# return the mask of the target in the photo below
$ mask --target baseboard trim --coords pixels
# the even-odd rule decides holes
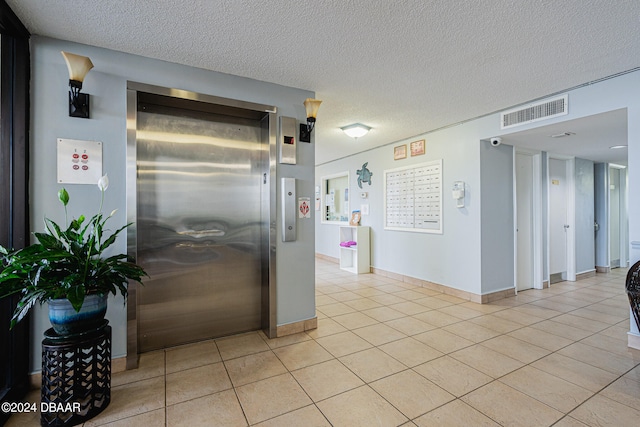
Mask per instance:
[[[315,254],[316,258],[318,258],[327,261],[337,263],[339,264],[339,258],[332,257],[327,255],[317,253]]]
[[[542,282],[542,289],[546,289],[549,288],[550,284],[549,286],[549,282],[550,281],[546,280]]]
[[[112,358],[111,365],[111,372],[112,374],[125,371],[126,369],[126,356],[120,356],[122,357]],[[35,372],[29,375],[29,385],[31,390],[39,390],[42,386],[42,376],[41,372]]]
[[[627,333],[628,337],[628,347],[640,350],[640,335],[630,332]]]
[[[300,321],[276,326],[276,337],[281,337],[307,331],[312,330],[317,328],[317,317]]]
[[[591,277],[595,277],[596,275],[596,269],[592,269],[594,270],[590,270],[576,274],[576,281],[583,280],[581,279],[586,279]]]
[[[609,273],[611,272],[611,268],[610,267],[606,267],[596,266],[596,272],[599,273]]]

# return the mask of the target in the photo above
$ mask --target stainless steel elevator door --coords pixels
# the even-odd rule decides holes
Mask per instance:
[[[137,121],[137,153],[138,195],[137,200],[138,260],[150,276],[138,290],[138,345],[141,352],[261,328],[261,191],[263,164],[260,121],[256,120],[139,103]]]

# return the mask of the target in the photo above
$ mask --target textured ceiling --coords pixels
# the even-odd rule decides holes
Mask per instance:
[[[420,0],[273,0],[267,1],[231,0],[6,0],[32,34],[48,36],[314,91],[322,101],[315,130],[317,164],[509,107],[640,66],[640,0],[488,0],[482,1]],[[358,121],[374,128],[368,135],[355,141],[343,134],[338,128]]]

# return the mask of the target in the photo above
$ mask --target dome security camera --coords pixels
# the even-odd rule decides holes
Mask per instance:
[[[496,147],[500,145],[502,140],[500,137],[495,137],[491,138],[490,142],[493,147]]]

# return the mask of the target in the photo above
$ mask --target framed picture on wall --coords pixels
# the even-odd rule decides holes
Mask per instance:
[[[407,148],[406,144],[394,147],[394,160],[406,159],[407,155]]]
[[[410,151],[412,158],[413,156],[424,155],[425,153],[425,140],[418,140],[420,141],[415,141],[410,143]]]

